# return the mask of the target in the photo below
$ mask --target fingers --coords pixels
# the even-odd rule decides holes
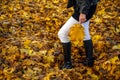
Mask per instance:
[[[86,22],[86,18],[81,19],[79,20],[80,24]]]
[[[79,20],[80,24],[86,22],[86,15],[81,13],[79,17]]]

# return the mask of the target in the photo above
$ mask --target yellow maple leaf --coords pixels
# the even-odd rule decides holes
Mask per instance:
[[[105,14],[105,8],[102,9],[97,12],[97,14],[101,15]]]
[[[53,74],[57,74],[54,72],[50,72],[52,73],[47,74],[44,78],[43,80],[50,80],[50,76],[55,75]]]
[[[104,48],[105,43],[102,41],[98,41],[96,45],[96,49],[100,51]]]
[[[101,23],[103,21],[101,20],[103,19],[96,17],[94,21],[97,23]]]
[[[13,6],[10,6],[9,9],[11,11],[15,10],[14,9]]]
[[[116,64],[116,60],[117,62],[119,60],[118,56],[116,56],[114,57],[109,60],[112,64]]]
[[[103,54],[102,52],[98,58],[99,59],[100,59],[104,58],[107,54],[103,52]]]
[[[6,16],[5,15],[1,15],[0,18],[0,20],[2,20],[6,18]]]
[[[54,62],[54,56],[50,55],[51,56],[44,56],[44,58],[45,62],[49,63]]]
[[[120,51],[120,44],[113,46],[112,49],[119,49]]]
[[[102,38],[102,36],[100,35],[94,35],[92,38],[92,40],[96,42]]]
[[[45,18],[46,21],[50,21],[50,18],[48,17]]]
[[[26,40],[24,43],[25,48],[26,48],[30,49],[29,44],[30,46],[31,40]]]
[[[111,75],[115,73],[114,72],[117,66],[116,65],[112,65],[110,73]]]
[[[110,64],[111,65],[110,61],[105,61],[102,65],[102,67],[103,69],[109,71],[107,70],[111,69],[111,68]]]
[[[53,0],[53,3],[58,4],[59,2],[59,0]]]
[[[94,74],[89,75],[91,76],[93,80],[99,80],[99,76],[98,76]]]

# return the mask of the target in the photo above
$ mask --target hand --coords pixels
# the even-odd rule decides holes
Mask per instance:
[[[80,13],[79,20],[80,24],[85,22],[86,20],[86,14],[84,14]]]

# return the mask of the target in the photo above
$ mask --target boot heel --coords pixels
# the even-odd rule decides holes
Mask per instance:
[[[71,62],[67,62],[67,63],[63,65],[62,69],[67,68],[65,69],[70,69],[74,67],[72,66]]]
[[[94,58],[90,59],[86,59],[86,60],[82,62],[84,66],[93,67],[94,63]]]

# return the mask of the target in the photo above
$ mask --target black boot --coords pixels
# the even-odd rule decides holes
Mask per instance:
[[[87,60],[83,61],[83,65],[91,67],[94,65],[94,61],[93,52],[93,45],[92,40],[87,40],[83,42],[85,43],[84,44],[86,55],[86,59]]]
[[[64,57],[64,64],[62,68],[63,70],[63,68],[70,69],[72,68],[71,55],[71,42],[67,43],[62,43],[63,47]]]

